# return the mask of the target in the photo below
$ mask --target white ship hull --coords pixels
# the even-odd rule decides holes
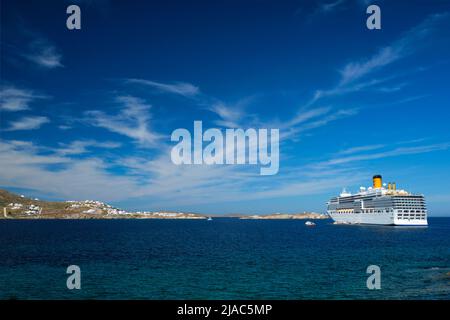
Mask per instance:
[[[366,188],[360,186],[360,192],[353,194],[343,190],[339,196],[333,197],[327,202],[327,211],[330,216],[336,223],[347,224],[393,225],[396,226],[427,226],[427,211],[424,196],[420,194],[412,194],[404,190],[396,190],[396,183],[389,183],[387,189],[383,186],[381,175],[373,175],[373,187]]]
[[[427,219],[411,218],[399,218],[397,214],[394,212],[368,213],[338,213],[328,211],[330,216],[336,223],[341,224],[359,224],[382,225],[412,226],[427,226]]]

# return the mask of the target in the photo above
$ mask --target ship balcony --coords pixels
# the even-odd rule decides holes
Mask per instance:
[[[394,224],[399,225],[427,225],[427,211],[425,210],[396,210],[395,214],[394,215]]]

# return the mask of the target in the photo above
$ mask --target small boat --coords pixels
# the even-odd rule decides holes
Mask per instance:
[[[209,221],[213,220],[212,217],[208,217],[207,221]]]
[[[307,226],[315,226],[316,224],[315,223],[310,221],[306,221],[305,224]]]

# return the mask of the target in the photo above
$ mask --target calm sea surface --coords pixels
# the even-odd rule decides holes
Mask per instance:
[[[0,220],[0,298],[7,299],[280,299],[450,299],[450,218],[429,218],[429,228],[340,226],[332,225],[330,220],[318,221],[315,228],[306,227],[303,220],[241,220],[229,218],[217,218],[212,221],[200,220],[44,220],[26,221]],[[77,264],[81,269],[81,290],[68,290],[66,286],[66,267]],[[378,265],[381,269],[381,290],[368,290],[366,268],[370,265]]]

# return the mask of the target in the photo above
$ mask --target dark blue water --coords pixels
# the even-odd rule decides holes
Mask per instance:
[[[44,220],[26,221],[0,220],[0,298],[9,299],[279,299],[450,299],[450,218],[429,218],[429,228],[338,226],[332,225],[330,220],[318,221],[315,228],[306,227],[302,220],[242,220],[227,218],[217,218],[212,221],[198,220]],[[66,267],[73,264],[81,267],[81,290],[67,290],[66,285]],[[366,286],[366,267],[373,264],[381,267],[381,290],[368,290]]]

